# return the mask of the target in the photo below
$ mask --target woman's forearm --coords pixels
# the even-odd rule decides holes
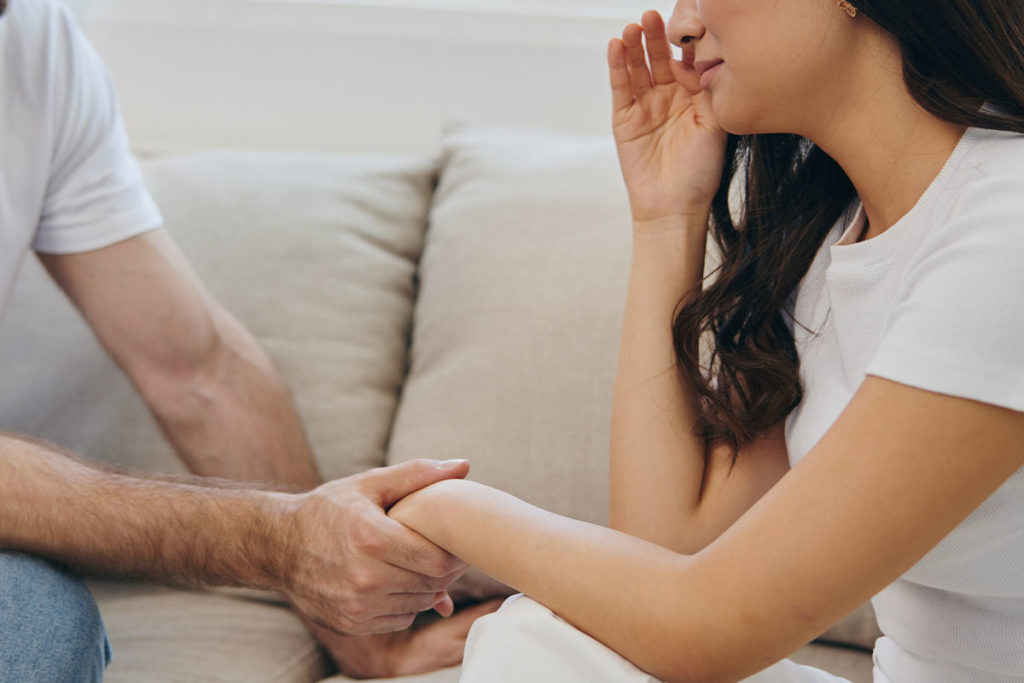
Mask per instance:
[[[464,480],[439,483],[409,496],[391,509],[389,515],[481,570],[540,601],[573,624],[647,670],[667,680],[701,680],[705,675],[699,666],[720,664],[712,629],[700,628],[717,610],[712,592],[698,589],[699,577],[694,572],[694,559],[621,532],[555,515],[490,487]]]
[[[699,504],[705,461],[705,441],[694,434],[695,419],[692,396],[678,374],[672,335],[673,314],[681,300],[700,291],[704,264],[706,220],[693,220],[689,226],[680,218],[678,224],[642,225],[634,228],[633,254],[614,393],[612,416],[610,477],[610,524],[614,528],[680,551],[688,550],[693,515]]]

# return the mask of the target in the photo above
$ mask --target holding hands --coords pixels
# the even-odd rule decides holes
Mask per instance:
[[[692,43],[684,47],[682,61],[673,58],[664,22],[659,13],[652,10],[642,16],[642,25],[631,24],[625,28],[621,38],[613,38],[608,45],[608,60],[612,93],[613,127],[621,167],[629,195],[633,221],[638,225],[656,225],[666,221],[678,223],[680,217],[703,219],[720,184],[726,135],[714,119],[708,94],[701,90],[699,74],[694,70],[695,48]]]
[[[440,480],[465,476],[469,465],[463,461],[443,462],[420,460],[378,469],[324,484],[299,498],[290,516],[290,549],[283,573],[286,593],[295,606],[312,621],[338,633],[355,634],[385,633],[407,628],[419,612],[432,609],[447,617],[454,610],[446,588],[467,569],[464,563],[386,515],[386,510],[409,494]]]
[[[475,619],[496,609],[501,601],[487,602],[455,612],[446,588],[465,571],[467,565],[389,516],[385,512],[402,498],[436,482],[467,475],[467,462],[417,460],[329,482],[298,498],[289,515],[292,521],[287,525],[290,551],[282,572],[286,594],[312,632],[343,673],[354,678],[371,678],[422,673],[460,663],[467,634]],[[447,619],[409,630],[417,613],[432,609]],[[380,634],[370,638],[353,634]]]
[[[467,569],[464,563],[386,513],[411,494],[442,480],[464,478],[469,467],[465,462],[414,461],[327,483],[294,499],[287,527],[289,552],[282,573],[285,592],[332,656],[350,676],[410,674],[456,663],[472,620],[497,608],[497,601],[463,611],[453,620],[406,632],[418,612],[432,609],[447,617],[454,609],[446,588]],[[613,101],[613,130],[636,229],[679,230],[690,224],[705,226],[710,203],[720,184],[726,135],[716,122],[694,66],[695,46],[684,46],[682,61],[673,59],[665,25],[658,12],[648,11],[640,24],[631,24],[607,46]],[[352,638],[352,634],[389,634],[370,639]]]

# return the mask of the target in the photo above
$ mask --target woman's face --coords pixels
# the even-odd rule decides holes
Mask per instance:
[[[729,132],[743,134],[787,132],[806,134],[807,126],[844,103],[858,52],[865,47],[856,38],[855,22],[864,22],[863,14],[854,20],[839,7],[836,0],[678,0],[668,23],[669,40],[687,50],[693,49],[694,69],[703,73],[702,81],[719,124]]]

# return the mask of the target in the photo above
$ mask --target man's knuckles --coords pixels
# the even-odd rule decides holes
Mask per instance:
[[[384,582],[378,573],[367,569],[354,569],[350,571],[348,578],[349,589],[353,600],[364,600],[367,596],[385,592]]]
[[[353,520],[350,524],[348,530],[348,541],[352,548],[358,553],[379,559],[386,553],[389,543],[379,529],[362,519],[357,521]]]

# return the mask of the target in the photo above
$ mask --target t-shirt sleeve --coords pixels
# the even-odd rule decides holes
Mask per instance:
[[[928,390],[1024,411],[1024,180],[1017,173],[976,181],[959,198],[951,220],[941,221],[924,238],[890,314],[877,351],[866,373]]]
[[[53,136],[52,165],[41,217],[33,244],[34,250],[46,253],[76,253],[100,248],[160,226],[163,219],[145,187],[138,165],[132,155],[120,115],[112,81],[98,55],[87,42],[67,10],[62,8],[57,17],[52,46],[54,50],[49,70],[53,89]]]

